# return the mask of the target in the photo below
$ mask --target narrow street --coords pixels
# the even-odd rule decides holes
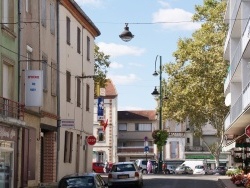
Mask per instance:
[[[214,175],[165,175],[151,174],[149,175],[144,175],[143,180],[144,178],[144,184],[143,188],[222,188],[217,179],[221,177],[220,176]],[[106,175],[102,176],[104,177],[105,181],[107,181],[107,177]]]

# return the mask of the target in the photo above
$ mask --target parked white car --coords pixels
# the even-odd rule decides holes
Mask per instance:
[[[143,186],[143,176],[141,171],[135,162],[117,162],[119,163],[114,163],[111,170],[109,171],[108,178],[108,187],[110,188],[114,188],[122,186],[130,187],[131,186],[135,186],[138,188],[142,188]]]
[[[206,173],[205,166],[203,165],[199,165],[195,166],[195,168],[193,172],[193,174],[198,174],[205,175]]]

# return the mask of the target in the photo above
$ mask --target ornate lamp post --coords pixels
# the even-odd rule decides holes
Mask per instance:
[[[156,97],[159,96],[160,101],[159,102],[159,130],[162,130],[162,57],[158,55],[156,56],[155,65],[155,73],[154,71],[153,76],[157,76],[159,75],[160,85],[159,92],[158,91],[156,87],[155,88],[153,92],[151,94]],[[162,172],[162,163],[163,161],[162,148],[160,148],[160,152],[159,157],[158,166],[159,172]],[[158,56],[160,59],[160,67],[159,74],[158,73],[156,70],[156,65]]]

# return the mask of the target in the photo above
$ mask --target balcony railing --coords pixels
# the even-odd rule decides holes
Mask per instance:
[[[204,151],[208,151],[207,147],[199,146],[185,146],[185,151],[198,152]]]
[[[242,94],[241,94],[235,103],[232,105],[230,113],[231,115],[231,122],[235,122],[233,121],[241,114],[242,110]]]
[[[118,147],[117,150],[118,153],[144,153],[144,147]],[[153,151],[153,147],[149,147],[149,151],[147,152],[152,153]]]
[[[249,82],[243,91],[243,109],[247,108],[249,106],[250,102],[250,82]]]
[[[24,105],[19,103],[3,97],[0,97],[0,115],[4,117],[9,117],[17,119],[23,120],[24,116]]]

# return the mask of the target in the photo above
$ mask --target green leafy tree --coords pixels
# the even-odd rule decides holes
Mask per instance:
[[[204,0],[204,5],[200,5],[195,7],[196,12],[193,17],[193,21],[202,22],[201,28],[195,31],[190,38],[179,39],[177,49],[173,54],[175,58],[175,61],[165,65],[164,70],[169,75],[167,84],[163,86],[167,92],[168,100],[163,103],[163,115],[164,119],[171,119],[179,122],[183,122],[188,118],[195,136],[201,138],[216,160],[216,165],[218,165],[221,148],[224,137],[224,120],[229,110],[224,104],[224,85],[223,81],[227,74],[228,63],[224,61],[223,56],[224,43],[227,31],[227,25],[225,25],[223,21],[226,5],[226,1],[212,0]],[[210,145],[203,139],[202,128],[206,123],[210,124],[217,130],[216,137],[216,142]]]
[[[156,144],[159,151],[162,151],[162,147],[166,144],[166,141],[168,137],[168,133],[167,130],[155,130],[154,132],[153,130],[152,136],[154,140],[154,144]]]
[[[95,47],[94,56],[95,62],[94,71],[96,76],[95,77],[94,79],[95,83],[95,92],[97,88],[100,88],[97,86],[104,87],[105,87],[106,81],[106,76],[108,71],[107,70],[109,67],[110,63],[111,63],[109,59],[110,57],[110,55],[106,55],[102,52],[101,52],[99,47],[96,44]],[[95,94],[96,96],[96,91]]]

